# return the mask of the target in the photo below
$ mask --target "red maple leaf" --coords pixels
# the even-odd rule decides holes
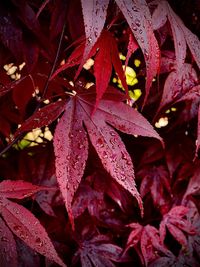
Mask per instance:
[[[86,162],[88,155],[88,136],[98,155],[102,162],[103,166],[118,183],[132,194],[137,200],[142,211],[142,203],[138,192],[135,186],[133,165],[130,157],[125,147],[118,134],[114,128],[128,134],[134,134],[152,137],[162,140],[146,119],[134,109],[123,103],[119,102],[105,99],[101,101],[94,115],[91,118],[91,114],[94,104],[95,95],[92,90],[88,92],[84,90],[70,99],[66,105],[64,114],[57,125],[54,137],[54,146],[56,158],[56,171],[58,183],[66,205],[70,220],[73,224],[73,216],[71,210],[71,204],[76,191],[83,175]],[[111,92],[106,96],[110,100]],[[116,94],[116,89],[112,92]]]
[[[185,233],[194,235],[195,231],[191,223],[187,218],[186,216],[188,212],[188,208],[183,206],[174,206],[168,213],[164,215],[163,219],[160,224],[160,230],[159,228],[161,239],[163,243],[166,236],[166,228],[167,228],[172,236],[185,248],[187,247],[187,239]]]
[[[20,181],[12,181],[6,180],[0,183],[0,213],[7,225],[13,233],[26,243],[29,246],[35,250],[39,253],[49,258],[57,263],[61,266],[66,266],[59,257],[46,231],[37,218],[28,210],[21,205],[9,200],[9,198],[23,199],[23,198],[31,196],[37,192],[43,190],[47,190],[47,187],[43,187],[32,185],[31,183]],[[12,246],[13,240],[12,236],[6,227],[5,232],[5,238],[9,239]],[[13,256],[14,258],[16,253],[14,248]],[[13,258],[13,263],[15,263],[15,259]],[[14,246],[16,246],[15,243],[14,241]],[[9,260],[9,257],[6,259]]]
[[[140,187],[140,193],[142,197],[143,197],[149,193],[151,194],[154,204],[154,205],[159,207],[160,208],[164,208],[167,204],[167,202],[171,193],[170,180],[169,174],[164,166],[159,166],[157,167],[153,166],[148,166],[143,169],[140,170],[137,174],[137,175],[142,176],[142,181]]]
[[[128,226],[132,228],[132,230],[128,238],[126,248],[126,252],[130,247],[134,247],[138,254],[140,258],[142,263],[146,266],[161,255],[168,255],[169,251],[167,249],[162,243],[159,235],[159,231],[154,227],[150,225],[143,226],[138,223],[132,223],[128,225]]]

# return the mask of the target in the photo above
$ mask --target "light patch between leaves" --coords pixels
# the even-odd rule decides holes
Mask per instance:
[[[159,121],[155,123],[155,127],[158,128],[166,127],[168,125],[169,121],[168,122],[168,117],[162,117],[158,120]]]

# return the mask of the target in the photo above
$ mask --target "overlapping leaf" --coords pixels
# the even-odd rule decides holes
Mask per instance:
[[[161,240],[163,243],[166,236],[166,228],[168,229],[171,234],[182,246],[186,248],[187,246],[187,240],[185,234],[185,233],[190,234],[195,234],[195,231],[190,222],[187,218],[186,216],[188,212],[188,208],[187,208],[183,206],[176,206],[170,210],[164,217],[160,225],[160,232]]]
[[[200,68],[200,42],[197,36],[190,31],[183,23],[181,20],[172,9],[167,1],[164,0],[160,1],[156,1],[157,3],[157,7],[154,11],[152,18],[152,19],[154,30],[156,30],[163,26],[168,18],[172,31],[174,42],[176,58],[177,69],[180,68],[185,61],[186,53],[186,44],[187,44],[199,68]]]
[[[171,72],[170,73],[166,79],[161,100],[160,105],[158,112],[165,106],[180,99],[196,85],[198,81],[196,71],[193,69],[191,64],[184,63],[179,69],[176,69]]]
[[[8,198],[14,198],[21,199],[30,196],[39,191],[47,188],[45,187],[35,186],[27,182],[17,181],[3,181],[0,185],[0,212],[4,220],[12,232],[21,239],[28,245],[35,250],[41,254],[49,258],[57,263],[61,266],[66,266],[59,257],[56,252],[53,245],[50,240],[46,231],[37,218],[28,210],[22,206],[18,204],[7,199]],[[13,258],[15,255],[15,250],[13,253]]]
[[[167,171],[164,167],[165,166],[161,166],[157,167],[147,167],[141,170],[137,173],[137,175],[142,176],[142,182],[140,188],[140,192],[142,197],[143,197],[150,192],[151,195],[155,206],[161,207],[167,204],[167,199],[169,199],[169,195],[171,194],[171,189],[170,184],[169,175]]]
[[[109,267],[113,267],[116,265],[112,262],[120,262],[120,257],[122,253],[122,248],[109,242],[107,237],[102,235],[100,235],[92,238],[93,239],[83,241],[80,249],[76,252],[75,257],[78,258],[79,256],[82,266],[85,267],[93,267],[91,266],[97,267],[104,266]]]
[[[135,135],[133,134],[152,137],[162,140],[150,124],[139,112],[120,102],[111,101],[106,99],[101,101],[98,108],[91,118],[91,114],[94,106],[94,101],[95,95],[91,92],[83,92],[71,98],[71,99],[66,105],[65,111],[56,128],[54,138],[54,146],[56,158],[56,170],[57,178],[66,206],[71,221],[73,224],[73,216],[71,210],[71,204],[76,191],[83,175],[88,153],[88,135],[92,144],[101,160],[103,166],[118,183],[132,194],[137,200],[142,210],[142,204],[141,199],[135,186],[133,164],[124,144],[118,134],[114,129],[115,128],[125,133]]]
[[[167,255],[169,254],[169,252],[166,247],[162,244],[159,234],[159,231],[154,227],[150,225],[143,226],[137,223],[132,223],[128,226],[132,228],[131,234],[130,232],[126,246],[126,250],[130,248],[130,247],[134,247],[139,255],[142,263],[147,267],[149,263],[154,260],[158,257],[159,253]]]
[[[151,15],[145,0],[138,0],[130,1],[116,0],[117,4],[121,10],[131,29],[139,45],[143,52],[146,63],[146,77],[147,75],[146,84],[146,93],[144,103],[146,102],[148,96],[152,81],[158,72],[159,68],[160,56],[160,52],[158,44],[154,34],[151,22]]]

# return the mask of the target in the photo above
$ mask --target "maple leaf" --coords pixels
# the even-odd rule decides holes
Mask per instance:
[[[138,223],[132,223],[128,225],[132,230],[130,234],[129,235],[126,246],[126,251],[131,247],[135,248],[140,258],[142,263],[147,267],[149,263],[157,258],[159,254],[162,255],[167,255],[170,253],[167,249],[162,243],[159,235],[159,231],[154,227],[150,225],[143,226]]]
[[[113,262],[118,262],[122,261],[120,257],[122,253],[122,248],[109,242],[109,240],[107,236],[101,235],[97,235],[99,236],[95,236],[89,240],[85,240],[81,242],[79,250],[76,253],[73,260],[77,260],[77,258],[80,258],[82,266],[87,267],[92,267],[92,266],[96,267],[103,266],[109,267],[113,267],[115,266]]]
[[[100,100],[108,87],[112,72],[112,66],[113,66],[122,83],[123,86],[126,91],[126,95],[128,96],[128,89],[126,81],[124,72],[121,61],[119,57],[119,53],[115,39],[109,31],[103,30],[98,40],[91,50],[88,57],[91,57],[95,55],[94,70],[94,74],[96,81],[96,94],[97,92],[96,100],[96,104],[93,111],[95,111],[97,107]],[[52,76],[51,80],[62,71],[68,68],[76,65],[81,63],[81,59],[83,54],[84,46],[83,41],[72,53],[68,59],[66,63],[59,67]],[[128,49],[132,52],[131,48]]]
[[[52,243],[48,236],[46,231],[40,223],[39,221],[32,213],[22,206],[18,204],[7,199],[8,198],[13,198],[22,199],[32,195],[40,190],[44,190],[44,187],[35,186],[27,182],[17,181],[6,181],[6,180],[0,183],[0,213],[8,226],[13,233],[21,239],[32,248],[41,254],[49,258],[57,263],[61,266],[66,266],[59,257],[56,252]]]
[[[191,64],[183,63],[181,67],[172,71],[168,76],[165,82],[162,97],[159,108],[157,112],[158,113],[162,108],[168,104],[170,104],[173,102],[175,102],[180,99],[196,85],[198,81],[196,72],[192,66]]]
[[[143,105],[144,105],[148,97],[152,81],[154,77],[157,73],[159,69],[160,56],[160,52],[158,44],[154,34],[151,22],[151,15],[149,9],[145,0],[136,0],[127,2],[123,0],[116,0],[117,5],[118,5],[122,12],[129,25],[131,30],[139,45],[144,55],[146,63],[146,71],[147,75],[146,84],[146,92],[144,101]]]
[[[188,208],[183,206],[174,206],[168,213],[164,215],[163,219],[160,224],[160,230],[159,228],[161,240],[163,243],[166,236],[166,228],[168,229],[171,234],[184,248],[187,247],[187,240],[185,234],[185,233],[193,235],[195,233],[194,229],[189,221],[186,216],[188,212]]]
[[[166,22],[168,18],[168,20],[171,26],[175,49],[177,69],[181,68],[185,61],[187,44],[189,48],[199,68],[200,68],[200,42],[197,36],[190,31],[183,23],[182,21],[176,14],[172,9],[167,1],[163,0],[161,1],[154,1],[154,4],[157,3],[157,7],[154,11],[152,18],[153,26],[154,30],[156,30],[162,27]]]
[[[142,197],[143,197],[150,192],[151,195],[155,206],[157,206],[161,208],[165,206],[167,203],[167,199],[171,193],[171,189],[170,184],[169,175],[167,171],[163,165],[157,167],[153,166],[148,166],[145,168],[140,170],[137,174],[137,175],[142,176],[142,181],[140,187],[140,193]]]
[[[147,120],[138,112],[127,105],[120,102],[109,100],[102,100],[94,115],[91,118],[91,113],[93,109],[95,95],[91,92],[83,91],[73,97],[66,105],[64,113],[57,125],[54,136],[54,146],[56,158],[56,172],[58,183],[66,205],[70,220],[73,227],[73,215],[71,209],[71,204],[76,191],[83,175],[86,162],[88,155],[88,142],[87,133],[104,167],[107,171],[118,183],[132,194],[137,200],[142,211],[142,202],[134,182],[134,173],[132,161],[123,143],[114,128],[128,134],[134,134],[152,137],[162,140]]]
[[[94,216],[99,217],[98,214],[100,209],[103,209],[104,199],[104,195],[102,192],[98,192],[94,190],[87,184],[83,184],[82,186],[81,184],[77,192],[76,197],[73,203],[72,209],[74,218],[76,218],[82,214],[85,210],[87,208],[91,216]]]

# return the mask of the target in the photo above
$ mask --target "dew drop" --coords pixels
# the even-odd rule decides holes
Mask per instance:
[[[126,176],[122,174],[120,178],[123,182],[126,180]]]
[[[35,241],[37,244],[38,245],[41,247],[43,246],[43,243],[41,239],[39,238],[38,237]]]
[[[115,136],[116,135],[114,131],[110,131],[110,135],[113,136]]]
[[[79,143],[78,146],[79,149],[82,149],[83,148],[83,144]]]
[[[8,240],[4,235],[2,238],[1,236],[1,241],[6,242],[8,242]]]
[[[140,27],[141,25],[140,21],[138,20],[140,19],[136,19],[135,22],[136,26]]]
[[[138,8],[135,6],[134,5],[132,9],[134,10],[132,11],[138,12]]]
[[[92,38],[90,36],[88,39],[89,44],[90,43],[92,43]]]
[[[107,159],[108,157],[108,155],[104,150],[102,155],[104,159]]]
[[[102,139],[100,137],[97,141],[97,146],[101,148],[104,147],[104,143]]]

